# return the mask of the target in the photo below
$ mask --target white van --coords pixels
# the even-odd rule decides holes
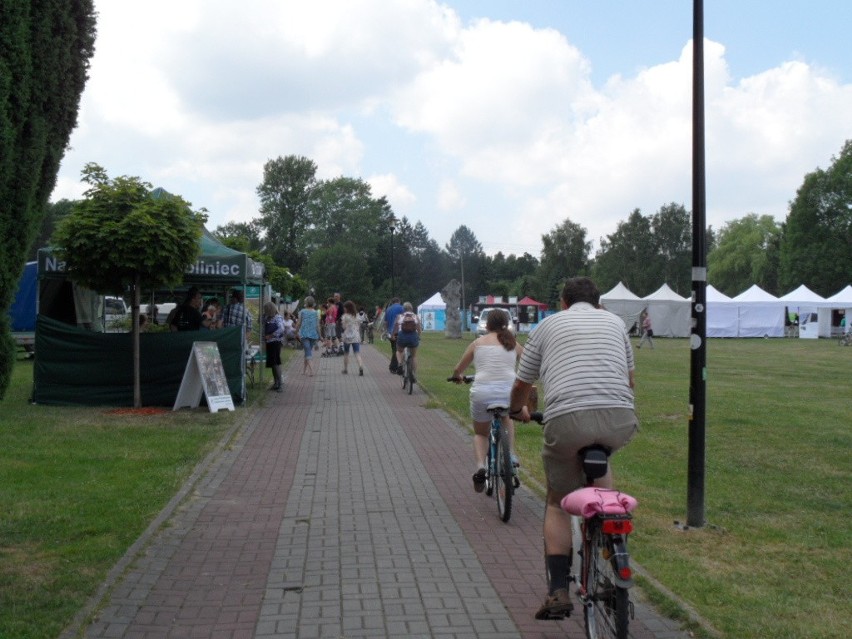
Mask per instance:
[[[129,326],[124,326],[124,321],[130,319],[130,309],[122,297],[104,297],[104,314],[105,330],[108,332],[119,332],[129,330]]]
[[[486,308],[481,311],[480,316],[474,316],[473,320],[476,322],[476,335],[481,336],[487,334],[487,318],[490,312],[501,312],[505,314],[509,330],[513,333],[515,332],[515,327],[514,318],[512,318],[510,311],[502,308]]]

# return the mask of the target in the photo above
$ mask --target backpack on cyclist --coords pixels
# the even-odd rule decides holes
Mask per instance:
[[[407,333],[411,333],[416,332],[417,328],[417,319],[414,313],[409,311],[403,314],[400,326],[400,331]]]

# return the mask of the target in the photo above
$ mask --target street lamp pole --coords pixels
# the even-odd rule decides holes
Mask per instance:
[[[464,255],[460,252],[461,280],[461,298],[462,320],[462,329],[463,331],[467,330],[467,321],[465,299],[465,287],[464,264]]]
[[[706,205],[705,168],[704,69],[703,43],[704,35],[704,23],[703,0],[694,0],[693,19],[693,170],[692,196],[693,202],[692,318],[689,402],[690,406],[688,437],[687,525],[691,527],[703,527],[705,523],[705,474],[706,402],[706,283],[707,279],[705,229]]]
[[[395,275],[394,252],[394,243],[395,221],[392,217],[391,220],[390,228],[391,238],[391,288],[392,298],[396,297],[395,296]]]

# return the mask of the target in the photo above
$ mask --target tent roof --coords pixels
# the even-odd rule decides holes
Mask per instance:
[[[803,284],[796,289],[779,298],[781,301],[796,303],[821,302],[825,301],[825,299],[812,291],[806,286]]]
[[[431,309],[445,309],[446,305],[441,296],[440,292],[437,292],[429,298],[423,302],[418,306],[418,310]]]
[[[773,302],[778,301],[778,298],[765,291],[757,285],[755,284],[748,289],[733,298],[733,301],[742,302]]]
[[[708,284],[706,288],[706,300],[710,302],[720,302],[731,301],[730,297],[719,291],[712,285]]]
[[[620,280],[619,283],[609,291],[606,293],[601,295],[601,299],[618,300],[639,300],[640,298],[629,290]]]
[[[254,261],[244,253],[230,248],[218,241],[205,227],[199,242],[201,253],[195,262],[186,270],[183,280],[186,285],[201,284],[237,286],[247,283],[252,284],[262,284],[265,269],[263,263]],[[65,264],[56,260],[52,248],[47,247],[38,250],[39,277],[65,277]]]
[[[852,285],[847,285],[845,288],[830,297],[826,298],[826,301],[834,303],[848,303],[852,306]]]
[[[674,301],[685,302],[690,300],[681,296],[671,289],[665,282],[658,290],[641,299],[648,301]]]
[[[534,305],[540,308],[548,308],[548,304],[539,302],[535,300],[528,296],[526,296],[520,300],[519,299],[518,306],[529,306]]]

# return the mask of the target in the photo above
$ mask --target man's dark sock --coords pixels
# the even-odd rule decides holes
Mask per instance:
[[[547,555],[546,562],[550,581],[549,586],[549,594],[552,595],[559,589],[567,589],[571,565],[571,556],[561,555]]]

